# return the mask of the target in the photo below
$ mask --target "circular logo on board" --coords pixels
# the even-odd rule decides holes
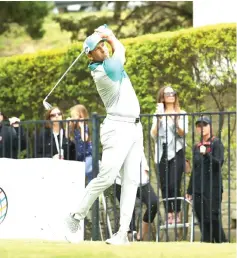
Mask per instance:
[[[0,188],[0,225],[3,222],[6,217],[8,208],[8,202],[6,194],[2,188]]]

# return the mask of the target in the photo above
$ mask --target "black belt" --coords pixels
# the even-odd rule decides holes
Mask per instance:
[[[107,114],[106,118],[110,119],[111,120],[125,122],[134,123],[138,123],[140,122],[140,118],[138,117],[139,118],[126,117],[113,115]]]

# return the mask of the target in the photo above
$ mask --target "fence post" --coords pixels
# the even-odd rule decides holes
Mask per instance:
[[[93,178],[96,177],[99,171],[99,163],[98,165],[99,157],[99,120],[98,116],[96,112],[92,113],[92,144],[93,148],[92,149],[92,160],[93,174]],[[92,240],[95,241],[96,241],[100,240],[99,233],[99,199],[97,198],[92,207]]]

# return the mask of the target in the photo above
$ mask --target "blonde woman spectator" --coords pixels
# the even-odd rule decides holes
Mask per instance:
[[[76,120],[77,121],[72,121],[69,123],[70,129],[69,128],[70,139],[75,143],[76,155],[76,160],[79,161],[84,161],[85,163],[85,172],[89,182],[90,181],[91,181],[93,177],[92,168],[92,143],[90,137],[88,123],[88,119],[89,117],[88,112],[85,106],[83,105],[78,104],[70,108],[71,118],[68,119]]]
[[[155,162],[158,163],[158,175],[160,182],[162,198],[180,197],[181,193],[180,191],[182,175],[184,171],[185,158],[184,149],[183,149],[185,145],[183,136],[188,132],[188,117],[184,115],[186,112],[180,109],[178,97],[176,93],[171,86],[165,86],[160,89],[157,96],[157,108],[155,114],[159,115],[158,118],[154,115],[151,131],[151,135],[155,141]],[[172,224],[176,222],[180,224],[180,211],[181,201],[176,199],[177,200],[164,201],[165,210],[168,205],[168,223]]]

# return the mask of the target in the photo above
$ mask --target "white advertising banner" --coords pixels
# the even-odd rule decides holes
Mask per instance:
[[[0,239],[36,239],[61,241],[65,241],[64,230],[64,219],[70,212],[76,208],[80,201],[85,187],[85,162],[58,160],[48,158],[28,159],[10,159],[0,158]],[[81,241],[84,237],[83,230],[81,232]],[[84,226],[82,222],[82,229],[83,229]]]

